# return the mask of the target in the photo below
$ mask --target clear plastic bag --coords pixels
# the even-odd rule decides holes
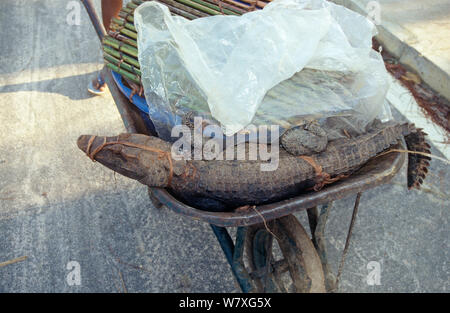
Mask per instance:
[[[137,8],[134,15],[138,36],[139,59],[146,99],[151,104],[148,111],[161,138],[170,138],[170,129],[181,122],[181,116],[189,110],[220,123],[226,135],[233,135],[249,124],[278,124],[285,128],[296,125],[297,120],[309,116],[325,116],[350,112],[361,115],[369,122],[379,115],[384,119],[391,117],[384,101],[388,86],[388,78],[381,55],[372,50],[372,36],[376,33],[375,26],[366,18],[341,6],[322,0],[274,0],[263,9],[238,16],[228,16],[220,15],[196,19],[191,21],[179,16],[171,16],[168,8],[157,2],[146,2]]]

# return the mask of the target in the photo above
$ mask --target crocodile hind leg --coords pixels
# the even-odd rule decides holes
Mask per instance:
[[[430,157],[421,154],[413,153],[409,153],[408,156],[407,183],[408,189],[413,189],[411,188],[419,189],[428,172],[429,163]],[[414,131],[404,137],[406,142],[407,147],[409,151],[415,151],[430,154],[430,145],[426,142],[425,137],[427,135],[422,129],[418,128]]]

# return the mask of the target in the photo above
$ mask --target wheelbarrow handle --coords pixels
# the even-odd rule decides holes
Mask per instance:
[[[103,24],[100,20],[95,10],[92,0],[81,0],[81,1],[85,7],[88,14],[97,34],[101,42],[106,33],[106,31]]]

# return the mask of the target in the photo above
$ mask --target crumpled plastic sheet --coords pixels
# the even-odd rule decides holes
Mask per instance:
[[[260,10],[237,16],[220,15],[196,19],[191,21],[179,16],[172,16],[166,6],[157,2],[146,2],[137,8],[134,15],[138,36],[139,61],[141,66],[142,80],[151,118],[160,137],[170,140],[170,131],[174,125],[180,124],[182,115],[191,111],[220,125],[228,137],[240,131],[249,124],[258,125],[280,125],[283,129],[297,125],[306,118],[316,118],[344,114],[353,114],[361,117],[368,123],[377,117],[385,121],[391,117],[388,105],[385,99],[389,81],[381,55],[372,49],[372,36],[376,34],[375,25],[365,17],[343,7],[323,0],[275,0]]]

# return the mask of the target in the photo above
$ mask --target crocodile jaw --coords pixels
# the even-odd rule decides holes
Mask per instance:
[[[93,161],[97,161],[112,170],[127,177],[137,180],[142,183],[151,187],[166,187],[168,180],[168,172],[163,160],[157,153],[146,151],[140,148],[127,146],[126,143],[143,145],[141,135],[131,134],[122,134],[118,136],[108,137],[101,137],[89,135],[82,135],[78,138],[77,143],[78,147],[90,157]]]

